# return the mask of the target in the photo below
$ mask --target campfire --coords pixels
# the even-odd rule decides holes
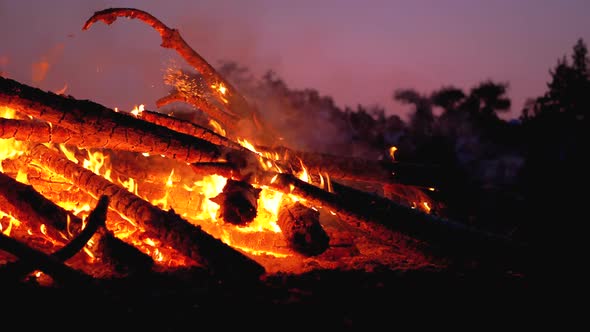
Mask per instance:
[[[436,168],[395,162],[392,147],[390,160],[370,160],[292,149],[266,121],[258,110],[181,38],[181,34],[144,11],[126,8],[112,8],[97,12],[83,26],[84,31],[101,21],[110,25],[120,17],[139,19],[154,28],[162,37],[162,47],[174,50],[200,75],[200,82],[184,77],[180,71],[170,71],[168,78],[176,84],[173,92],[156,100],[159,107],[179,103],[193,107],[203,115],[199,120],[147,109],[142,104],[131,110],[112,109],[91,101],[45,91],[0,76],[0,258],[2,274],[16,280],[31,279],[41,284],[72,283],[83,279],[124,278],[139,271],[164,272],[191,269],[202,269],[221,279],[252,278],[278,273],[300,274],[318,269],[371,271],[381,266],[395,270],[443,269],[450,259],[465,255],[490,256],[512,247],[507,239],[470,228],[435,214],[439,204],[428,193],[435,189]]]

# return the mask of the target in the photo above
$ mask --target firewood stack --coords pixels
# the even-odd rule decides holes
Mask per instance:
[[[216,231],[223,235],[228,224],[238,230],[247,230],[257,219],[262,188],[282,194],[275,224],[289,250],[310,257],[322,255],[331,245],[331,238],[324,228],[318,209],[325,209],[349,226],[371,223],[382,225],[402,235],[421,240],[438,249],[451,248],[451,252],[488,253],[512,245],[507,239],[480,232],[429,214],[425,210],[355,189],[337,181],[370,183],[383,189],[398,185],[419,188],[432,185],[432,169],[399,163],[366,160],[301,151],[275,145],[277,134],[243,96],[182,39],[178,31],[169,28],[150,14],[137,9],[115,8],[96,12],[83,27],[84,31],[100,20],[109,25],[119,17],[139,19],[153,27],[162,36],[162,46],[176,51],[201,75],[210,88],[208,93],[180,89],[158,100],[158,106],[180,101],[195,107],[223,126],[228,134],[222,135],[207,127],[155,111],[120,112],[90,101],[43,91],[0,76],[0,108],[15,112],[12,116],[0,118],[0,138],[21,143],[19,153],[5,158],[0,166],[0,211],[10,216],[2,218],[3,224],[26,223],[32,228],[44,229],[41,243],[32,242],[26,233],[1,229],[0,249],[11,253],[18,259],[2,267],[19,279],[38,268],[59,280],[85,279],[63,262],[83,255],[81,251],[93,251],[92,257],[119,271],[123,265],[125,273],[150,270],[165,251],[167,259],[206,268],[216,276],[225,279],[259,278],[266,269],[249,255],[209,233]],[[94,152],[112,157],[112,174],[101,174],[82,165],[74,155]],[[186,188],[202,180],[204,176],[218,176],[226,179],[222,189],[208,199]],[[187,220],[186,215],[194,215],[210,202],[218,205],[215,221],[206,226]],[[88,217],[88,223],[76,214],[52,202],[67,200],[96,207]],[[142,185],[150,194],[141,195],[116,178],[143,179]],[[163,194],[175,197],[176,206],[154,201]],[[26,182],[21,184],[22,172],[27,174]],[[264,242],[262,236],[252,241]]]

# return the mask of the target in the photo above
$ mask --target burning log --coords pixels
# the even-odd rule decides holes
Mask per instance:
[[[25,221],[33,228],[37,229],[44,228],[48,237],[55,240],[63,240],[67,239],[70,233],[77,234],[81,231],[82,225],[82,220],[48,200],[31,186],[23,184],[0,172],[0,205],[3,211],[11,215],[18,220]]]
[[[19,241],[3,234],[0,231],[0,249],[8,252],[14,255],[20,259],[26,261],[31,265],[36,267],[51,276],[57,281],[67,285],[83,285],[91,283],[92,279],[87,275],[64,264],[57,258],[46,254],[41,251],[34,249]],[[2,278],[6,275],[0,274]]]
[[[94,196],[106,195],[110,197],[112,203],[111,208],[128,217],[162,241],[169,244],[184,255],[210,268],[211,272],[225,278],[232,278],[239,274],[241,278],[253,277],[257,278],[264,273],[264,268],[248,257],[208,234],[179,216],[172,210],[166,212],[137,196],[119,185],[113,183],[87,169],[81,167],[65,158],[41,144],[32,147],[30,152],[31,156],[52,171],[62,176],[72,183]]]
[[[177,132],[167,128],[137,118],[131,115],[114,111],[99,104],[88,101],[69,98],[24,85],[12,80],[0,77],[0,104],[35,118],[49,122],[53,126],[61,126],[82,136],[86,143],[85,147],[109,148],[113,149],[164,155],[170,158],[187,163],[216,161],[220,159],[231,160],[239,159],[240,163],[257,167],[258,162],[256,157],[247,149],[238,150],[217,145],[199,138]],[[51,135],[51,141],[55,143],[72,142],[72,137],[55,137]]]
[[[507,237],[485,231],[454,221],[429,214],[394,202],[382,197],[357,190],[355,196],[351,193],[356,191],[352,188],[348,188],[348,199],[344,199],[340,196],[303,181],[290,174],[268,172],[265,177],[258,179],[260,184],[285,193],[289,193],[304,199],[313,205],[326,208],[340,216],[342,220],[353,223],[366,222],[373,222],[384,226],[394,231],[417,240],[425,241],[429,247],[438,249],[450,257],[461,258],[466,257],[475,257],[495,260],[508,258],[512,255],[517,256],[521,255],[525,249],[522,244],[513,241]]]
[[[101,255],[99,259],[113,268],[116,272],[126,274],[147,272],[153,267],[154,261],[151,257],[145,254],[132,245],[117,238],[108,228],[103,225],[97,229],[98,240],[96,244],[97,250]]]
[[[88,30],[96,21],[101,21],[108,25],[112,24],[119,17],[124,17],[141,20],[149,25],[159,33],[162,39],[161,47],[169,48],[174,50],[201,74],[206,83],[213,89],[214,95],[217,100],[220,104],[225,106],[233,113],[238,113],[240,120],[237,127],[246,132],[252,134],[257,133],[263,142],[272,142],[274,138],[271,134],[272,130],[263,120],[256,108],[251,106],[245,98],[227,81],[200,55],[187,44],[176,29],[171,29],[152,15],[144,11],[132,8],[110,8],[104,10],[95,12],[85,23],[82,30]]]
[[[319,211],[308,207],[298,201],[291,200],[288,195],[284,195],[282,199],[281,206],[278,214],[277,223],[291,247],[296,251],[307,256],[314,256],[323,253],[329,246],[329,237],[319,221]]]
[[[58,136],[64,136],[75,135],[75,133],[60,127],[52,128],[52,126],[48,123],[40,121],[13,119],[0,118],[0,138],[4,139],[11,138],[22,141],[41,142],[50,142],[51,138],[54,133]]]
[[[51,254],[51,256],[56,258],[60,261],[65,261],[72,257],[81,250],[98,230],[105,227],[106,217],[108,205],[108,197],[102,196],[99,200],[94,210],[88,215],[88,222],[86,226],[79,234],[63,247]],[[0,274],[6,276],[12,276],[14,279],[19,280],[34,270],[29,261],[24,260],[20,260],[4,266],[0,268]]]
[[[425,241],[426,246],[416,250],[435,252],[425,247],[438,248],[450,257],[477,256],[491,258],[503,257],[518,253],[522,248],[521,244],[515,243],[508,238],[471,227],[464,224],[435,216],[377,195],[373,195],[350,187],[338,184],[338,188],[343,194],[333,193],[301,180],[289,173],[261,172],[256,174],[255,180],[258,185],[265,186],[286,194],[292,194],[305,200],[312,205],[326,208],[339,216],[341,220],[348,222],[355,226],[359,223],[369,222],[382,225],[398,233],[420,241]],[[223,175],[231,174],[232,164],[208,164],[202,165],[197,163],[190,165],[196,170],[206,170],[212,173]]]
[[[178,132],[162,126],[142,120],[127,114],[116,112],[96,103],[68,98],[27,86],[8,79],[0,78],[0,103],[28,115],[50,122],[51,124],[39,122],[21,122],[26,120],[3,119],[0,126],[3,139],[13,137],[17,139],[46,142],[75,144],[80,147],[89,147],[106,148],[163,155],[186,163],[217,162],[225,159],[233,162],[241,173],[246,174],[259,168],[259,156],[245,148],[239,149],[232,147],[220,146],[203,139]],[[354,180],[387,182],[398,181],[386,167],[404,167],[402,164],[390,164],[385,166],[379,162],[312,153],[297,153],[297,158],[289,157],[290,153],[284,153],[289,166],[284,168],[301,169],[299,157],[312,169],[323,173],[328,172],[331,177]],[[426,172],[411,172],[412,166],[404,168],[403,174],[426,174]]]
[[[111,149],[121,147],[112,140],[107,140],[103,138],[91,138],[68,129],[50,124],[46,122],[35,120],[25,120],[0,118],[0,139],[12,138],[21,141],[26,141],[30,143],[48,143],[65,144],[69,147],[73,147],[74,152],[84,148],[100,148],[105,155],[110,155]],[[169,177],[171,169],[175,169],[177,175],[184,165],[168,158],[163,158],[159,155],[144,155],[135,152],[119,150],[117,153],[117,158],[111,158],[112,167],[114,172],[121,174],[133,174],[135,178],[139,178],[149,181],[157,181]],[[175,175],[179,180],[183,178],[189,177],[191,171],[189,166],[185,166],[186,171],[181,176]],[[11,160],[3,161],[10,167]],[[102,139],[102,142],[97,142],[97,139]],[[84,155],[79,160],[88,156]],[[17,170],[19,167],[12,167]],[[127,175],[122,178],[129,178]]]
[[[52,202],[46,198],[31,186],[19,182],[0,172],[0,206],[7,211],[17,219],[39,227],[43,224],[47,235],[54,239],[67,240],[76,235],[80,241],[80,233],[84,232],[82,219]],[[96,233],[97,244],[90,248],[93,254],[103,262],[115,266],[123,265],[139,270],[151,267],[153,260],[132,246],[117,238],[100,222],[92,233]],[[92,215],[101,213],[103,206],[108,203],[107,198],[100,198]],[[59,259],[66,260],[78,251],[72,252],[72,250],[57,254]]]
[[[215,144],[237,149],[244,149],[241,145],[223,136],[218,134],[207,128],[205,128],[189,121],[176,118],[172,116],[147,110],[138,113],[138,117],[145,120],[168,128],[178,132],[203,139]]]
[[[200,73],[210,86],[216,86],[222,83],[229,92],[225,97],[231,109],[248,116],[252,111],[252,109],[244,98],[237,92],[235,88],[220,75],[209,63],[187,44],[176,29],[172,29],[150,14],[144,11],[132,8],[110,8],[95,12],[85,23],[82,30],[88,30],[96,21],[101,21],[108,25],[114,23],[118,17],[125,17],[133,19],[138,19],[148,24],[158,32],[162,38],[162,47],[173,49]],[[223,99],[219,98],[219,101],[225,103]]]
[[[164,181],[182,185],[192,183],[198,178],[190,166],[159,155],[147,155],[135,152],[107,150],[101,149],[102,153],[109,158],[109,163],[111,167],[111,177],[114,179],[122,179],[133,178],[137,180],[141,179],[143,183],[161,183]]]
[[[303,163],[310,173],[324,174],[328,174],[331,178],[345,180],[383,184],[392,183],[400,183],[417,186],[427,187],[431,187],[435,186],[439,177],[436,167],[431,167],[423,165],[388,161],[370,160],[359,158],[341,156],[315,152],[297,151],[284,147],[273,147],[257,146],[256,149],[260,152],[271,154],[278,154],[281,158],[278,164],[288,169],[292,169],[297,172],[302,171]]]
[[[218,212],[218,217],[222,218],[225,222],[241,226],[244,226],[253,221],[257,214],[258,206],[258,199],[260,195],[261,189],[253,187],[252,185],[243,181],[228,179],[228,180],[221,193],[215,197],[209,199],[221,206]]]
[[[191,167],[196,174],[205,175],[214,174],[225,177],[229,179],[235,179],[239,178],[239,172],[234,165],[227,162],[214,162],[208,163],[194,163],[190,164]]]

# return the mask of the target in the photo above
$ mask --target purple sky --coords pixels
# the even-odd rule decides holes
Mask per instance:
[[[96,24],[87,31],[81,31],[82,24],[96,11],[112,7],[133,7],[147,11],[172,28],[177,28],[185,40],[210,63],[215,66],[219,60],[232,60],[249,67],[257,76],[272,68],[292,89],[314,88],[324,95],[332,96],[338,107],[381,104],[389,112],[405,116],[408,112],[391,100],[396,88],[414,88],[423,93],[451,84],[466,90],[486,79],[510,83],[509,94],[514,104],[509,118],[518,116],[526,98],[538,96],[544,92],[549,76],[548,71],[562,55],[570,56],[572,47],[579,37],[590,43],[590,0],[392,0],[388,1],[372,0],[312,0],[123,1],[88,1],[56,0],[50,1],[0,0],[0,73],[23,83],[54,91],[67,87],[66,93],[78,99],[89,99],[109,107],[130,109],[137,104],[145,104],[148,109],[155,109],[155,101],[166,94],[168,88],[162,82],[163,70],[173,61],[180,65],[186,65],[172,50],[160,48],[160,35],[139,20],[120,19],[112,25]]]

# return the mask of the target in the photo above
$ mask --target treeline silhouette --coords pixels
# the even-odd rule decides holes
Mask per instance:
[[[450,84],[428,94],[423,94],[411,88],[395,90],[391,95],[395,100],[411,108],[409,120],[405,122],[399,115],[389,114],[379,105],[338,108],[330,96],[323,96],[315,89],[293,90],[271,70],[258,79],[245,67],[231,61],[221,63],[218,69],[244,96],[255,104],[276,130],[283,135],[283,145],[296,149],[375,159],[391,158],[389,150],[394,145],[397,149],[393,157],[398,161],[432,165],[437,165],[436,183],[431,184],[438,190],[426,192],[445,207],[434,212],[449,218],[529,242],[535,231],[547,226],[571,227],[570,212],[580,208],[580,199],[575,190],[584,177],[588,127],[586,113],[590,107],[590,79],[588,51],[584,39],[577,39],[571,57],[559,58],[555,68],[549,69],[550,77],[545,94],[528,100],[518,118],[504,121],[499,115],[510,110],[511,101],[507,95],[510,83],[485,80],[466,91]]]

